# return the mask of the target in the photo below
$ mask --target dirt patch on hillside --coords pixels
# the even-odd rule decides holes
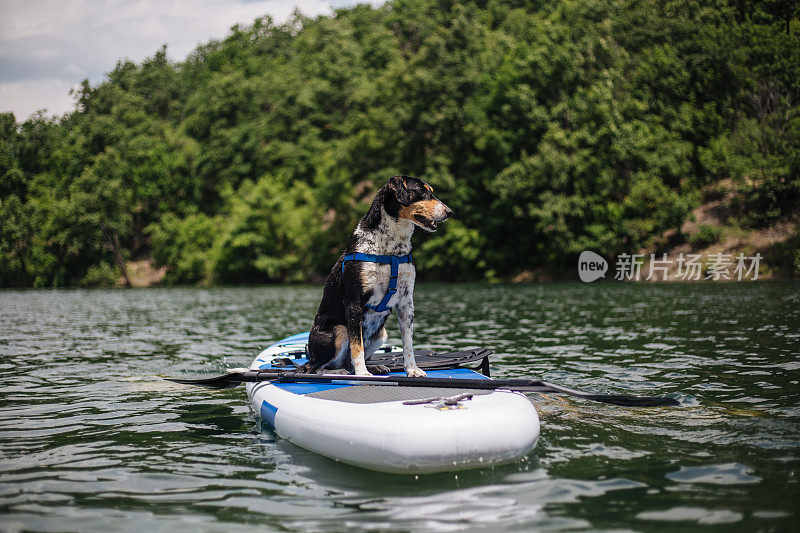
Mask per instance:
[[[736,264],[736,258],[741,254],[748,258],[760,253],[761,257],[758,279],[792,276],[792,254],[798,249],[794,241],[798,239],[798,225],[796,221],[781,221],[770,227],[759,229],[747,229],[731,224],[731,206],[736,193],[730,190],[723,190],[693,210],[692,215],[682,226],[679,234],[674,231],[666,233],[655,245],[637,252],[645,255],[645,263],[642,268],[642,279],[646,278],[650,271],[650,254],[655,254],[657,260],[667,253],[667,259],[672,261],[667,270],[666,281],[682,281],[678,276],[680,254],[698,254],[702,256],[703,274],[705,276],[708,264],[719,254],[729,255],[732,263],[731,272]],[[693,237],[704,230],[719,235],[718,241],[710,244],[693,242]],[[651,281],[663,281],[663,273],[659,272]]]
[[[166,266],[155,268],[151,259],[142,259],[144,260],[129,261],[125,264],[129,279],[132,287],[148,287],[159,284],[165,277],[167,270]],[[117,286],[124,286],[124,278],[119,278],[116,283]]]

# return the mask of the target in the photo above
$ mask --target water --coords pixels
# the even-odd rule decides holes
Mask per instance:
[[[244,388],[213,391],[165,383],[159,376],[221,371],[228,366],[245,366],[269,342],[308,328],[320,295],[320,287],[41,291],[1,291],[0,305],[0,531],[252,531],[341,531],[352,528],[387,531],[528,530],[672,530],[680,528],[753,531],[790,530],[798,528],[800,447],[800,283],[665,284],[553,284],[526,286],[418,285],[416,346],[448,350],[480,345],[495,349],[494,376],[536,376],[590,391],[672,395],[681,399],[682,408],[626,408],[556,397],[532,395],[542,417],[542,436],[533,453],[518,463],[496,468],[416,477],[375,473],[336,463],[261,431],[247,404]],[[392,319],[389,335],[397,341],[398,328]]]

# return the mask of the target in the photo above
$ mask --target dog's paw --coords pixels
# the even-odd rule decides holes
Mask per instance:
[[[426,373],[421,369],[417,367],[413,367],[411,368],[407,368],[406,371],[407,376],[412,377],[426,377]]]
[[[383,375],[388,374],[390,371],[389,367],[385,365],[380,364],[378,365],[368,365],[367,367],[368,371],[374,374]]]
[[[360,376],[371,376],[373,375],[370,371],[365,368],[362,370],[357,370],[355,371],[355,375]]]

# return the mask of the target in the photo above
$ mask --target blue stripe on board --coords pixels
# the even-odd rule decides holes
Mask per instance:
[[[261,406],[260,413],[263,422],[267,423],[271,428],[275,429],[275,418],[278,408],[272,405],[265,401],[263,401]]]
[[[283,383],[279,384],[276,384],[276,387],[293,393],[302,395],[336,388],[348,387],[352,385],[346,384],[318,383]]]
[[[491,379],[483,375],[470,369],[462,368],[455,368],[457,369],[431,370],[426,371],[428,377],[435,378],[461,378],[484,379]],[[268,363],[258,366],[259,369],[285,368],[290,371],[292,367],[274,367]],[[294,363],[299,366],[307,362],[307,358],[298,358],[293,360]],[[404,376],[405,372],[392,372],[387,375],[398,376]]]

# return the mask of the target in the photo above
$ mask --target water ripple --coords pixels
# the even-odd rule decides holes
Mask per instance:
[[[632,409],[558,397],[533,395],[542,419],[542,436],[533,454],[515,464],[453,474],[402,476],[379,474],[344,465],[293,446],[260,427],[250,411],[243,390],[207,391],[164,382],[160,376],[192,372],[218,373],[228,367],[246,366],[257,352],[274,340],[309,328],[320,294],[319,286],[205,289],[0,291],[0,529],[6,531],[143,531],[250,531],[254,528],[287,531],[339,531],[350,529],[390,531],[670,529],[681,526],[752,530],[789,530],[796,524],[800,462],[800,309],[800,283],[639,285],[604,283],[517,286],[487,285],[420,285],[417,289],[417,346],[442,350],[486,345],[496,351],[493,373],[504,377],[536,376],[600,393],[667,394],[680,400],[681,409]],[[399,343],[397,325],[390,320],[390,337]]]

